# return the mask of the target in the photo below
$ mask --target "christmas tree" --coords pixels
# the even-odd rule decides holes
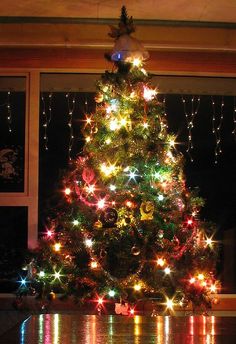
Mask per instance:
[[[133,22],[123,6],[118,29],[112,26],[110,36],[116,40],[113,52],[106,57],[114,64],[114,71],[103,74],[97,86],[96,111],[92,114],[86,116],[83,131],[85,142],[82,154],[72,162],[69,170],[63,181],[66,204],[51,222],[33,255],[31,276],[34,280],[34,287],[44,296],[51,292],[62,292],[66,295],[74,295],[80,299],[104,299],[123,300],[134,303],[138,299],[159,298],[170,308],[177,304],[185,305],[190,301],[195,305],[210,306],[211,300],[219,287],[219,282],[214,278],[215,270],[216,252],[211,232],[212,228],[200,221],[198,214],[203,204],[203,200],[187,189],[183,172],[183,156],[175,148],[175,137],[167,132],[167,125],[162,102],[158,101],[157,90],[151,84],[151,79],[143,66],[148,54],[139,41],[130,35],[134,30]]]

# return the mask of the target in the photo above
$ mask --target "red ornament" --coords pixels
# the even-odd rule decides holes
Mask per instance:
[[[82,176],[83,180],[88,184],[90,184],[93,180],[95,176],[95,174],[93,170],[90,168],[86,167],[83,169]]]

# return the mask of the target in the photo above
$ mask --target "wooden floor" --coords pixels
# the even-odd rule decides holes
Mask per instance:
[[[138,344],[214,344],[222,343],[227,344],[236,343],[236,317],[228,316],[165,316],[149,317],[151,316],[133,316],[133,317],[114,315],[82,315],[75,312],[70,314],[45,314],[33,315],[17,326],[10,330],[0,337],[1,344],[70,344],[129,344],[133,343]]]

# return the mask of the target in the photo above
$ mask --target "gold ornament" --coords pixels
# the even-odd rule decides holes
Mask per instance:
[[[102,93],[98,93],[95,97],[95,101],[96,103],[100,103],[103,102],[104,98]]]
[[[152,220],[153,218],[154,209],[154,205],[153,202],[149,201],[144,201],[146,202],[142,202],[140,207],[141,219],[143,221],[148,220]]]
[[[56,299],[56,295],[52,290],[48,295],[48,300],[51,301],[55,300]]]
[[[138,246],[134,245],[131,249],[131,251],[132,255],[137,256],[140,254],[140,248]]]
[[[97,220],[94,224],[94,228],[100,229],[101,227],[102,229],[102,222],[98,220],[98,222]]]

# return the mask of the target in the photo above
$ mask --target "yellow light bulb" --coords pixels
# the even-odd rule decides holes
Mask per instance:
[[[205,277],[204,276],[201,272],[200,274],[197,275],[199,276],[197,276],[199,280],[202,280],[200,281],[204,280]]]
[[[213,293],[216,293],[217,289],[216,285],[212,284],[209,289],[211,289],[209,290]]]
[[[173,309],[174,304],[173,300],[167,298],[166,303],[166,307],[169,309]]]
[[[120,121],[120,123],[122,126],[126,126],[127,124],[127,119],[126,118],[122,118]]]
[[[89,136],[88,135],[85,139],[87,143],[91,141],[91,137]]]
[[[171,269],[168,267],[167,266],[164,270],[165,274],[170,274],[171,273]]]
[[[40,277],[45,277],[45,272],[44,271],[40,271],[39,274]]]
[[[93,244],[93,243],[92,239],[86,239],[85,241],[85,245],[89,248],[91,248]]]
[[[119,125],[116,119],[112,120],[110,122],[110,130],[114,131],[118,129],[119,129]]]
[[[66,188],[64,191],[66,195],[69,195],[71,192],[70,188]]]
[[[97,202],[97,206],[100,210],[101,209],[105,207],[105,199],[101,199]]]
[[[61,248],[61,244],[60,243],[56,243],[54,246],[54,250],[57,252],[59,252]]]
[[[61,275],[60,272],[55,272],[54,275],[55,279],[60,279]]]
[[[141,289],[141,285],[139,284],[135,284],[134,287],[135,292],[136,291],[140,291]]]
[[[86,124],[91,124],[92,120],[90,117],[86,117]]]
[[[92,261],[90,265],[92,269],[96,269],[98,267],[98,263],[96,261]]]
[[[134,58],[132,61],[132,65],[138,67],[140,67],[142,64],[142,60],[139,58]]]
[[[162,268],[164,266],[165,262],[163,258],[158,258],[157,261],[157,265],[161,266]]]
[[[112,184],[109,186],[109,187],[111,191],[115,191],[116,190],[116,186]]]
[[[144,88],[143,95],[143,96],[146,101],[150,101],[154,98],[157,93],[158,92],[154,89],[149,89],[149,88],[145,86]]]
[[[91,194],[93,194],[95,190],[95,185],[88,185],[86,188],[87,192]]]
[[[100,168],[102,172],[102,174],[103,172],[105,176],[109,176],[115,172],[116,168],[117,167],[113,164],[107,165],[104,163],[102,164],[101,164]]]
[[[111,142],[111,139],[109,138],[108,137],[105,141],[105,142],[108,146]]]
[[[213,242],[211,238],[206,238],[205,243],[206,241],[206,245],[211,247],[213,243]]]

